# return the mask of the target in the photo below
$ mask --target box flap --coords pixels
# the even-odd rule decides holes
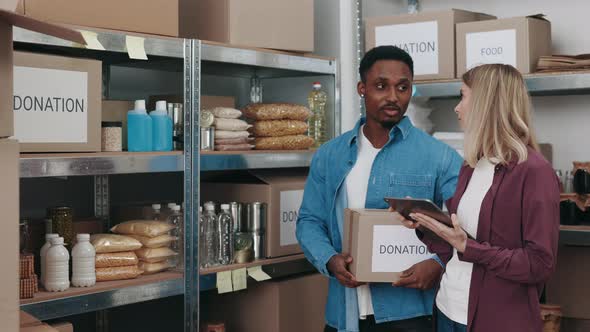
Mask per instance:
[[[539,14],[529,15],[525,17],[529,18],[538,19],[540,20],[549,21],[546,17],[546,15],[541,13],[537,13]]]
[[[285,169],[281,170],[257,170],[249,172],[261,180],[268,184],[277,183],[299,183],[306,180],[308,173],[307,169],[302,170],[300,169]]]
[[[15,11],[18,5],[19,1],[20,0],[0,0],[0,10],[3,10],[13,12]]]
[[[30,30],[41,33],[64,39],[84,45],[87,45],[81,33],[77,31],[53,24],[47,23],[14,13],[13,11],[5,10],[3,7],[0,11],[0,19],[13,25]],[[12,10],[16,9],[17,0],[15,3],[15,8]],[[0,0],[1,2],[6,0]]]

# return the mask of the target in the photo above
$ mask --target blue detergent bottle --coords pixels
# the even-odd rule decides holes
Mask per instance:
[[[145,106],[145,100],[136,100],[134,109],[129,111],[127,117],[127,129],[128,151],[133,152],[145,152],[152,151],[152,119],[147,113]]]
[[[156,109],[150,113],[150,118],[151,116],[153,126],[152,139],[153,151],[172,151],[173,145],[173,126],[172,119],[168,116],[167,111],[167,105],[166,101],[156,101]]]

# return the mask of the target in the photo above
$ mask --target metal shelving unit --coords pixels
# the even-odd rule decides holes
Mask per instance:
[[[182,273],[167,272],[162,274],[143,277],[138,279],[121,281],[107,282],[92,288],[72,288],[62,293],[39,293],[36,299],[21,300],[21,309],[41,320],[52,319],[95,311],[172,296],[184,294]]]
[[[586,94],[590,93],[590,72],[564,72],[562,73],[545,73],[525,75],[525,80],[531,95],[565,95]],[[458,78],[454,80],[447,80],[419,81],[415,82],[417,95],[418,96],[437,98],[446,98],[459,97],[459,91],[461,86],[461,82]]]
[[[63,176],[86,176],[170,172],[184,172],[185,157],[181,151],[174,152],[154,153],[86,153],[62,154],[45,154],[41,155],[29,154],[21,156],[20,167],[20,178],[56,177]],[[241,170],[248,169],[309,167],[315,150],[299,151],[254,152],[242,153],[201,153],[200,158],[200,171]]]
[[[560,231],[560,236],[559,241],[560,245],[583,246],[590,246],[590,226],[566,226],[562,225]]]
[[[111,153],[31,154],[21,155],[20,168],[22,178],[62,177],[73,176],[94,176],[95,196],[95,215],[108,218],[109,206],[109,175],[163,172],[184,172],[185,240],[184,274],[169,275],[164,279],[142,277],[130,282],[107,284],[101,284],[100,288],[81,293],[76,291],[55,295],[42,294],[36,299],[21,302],[21,309],[43,319],[51,319],[184,294],[185,331],[197,331],[199,318],[199,290],[212,288],[211,278],[215,278],[216,271],[204,271],[207,275],[202,276],[198,268],[198,216],[200,172],[263,168],[308,167],[315,151],[295,151],[224,153],[200,153],[198,136],[201,86],[202,63],[207,63],[207,70],[224,76],[263,79],[315,76],[326,76],[333,80],[334,112],[334,135],[340,134],[340,102],[338,61],[331,59],[303,56],[268,50],[240,48],[194,40],[144,36],[148,61],[128,59],[125,33],[91,29],[95,34],[105,50],[89,49],[77,44],[15,27],[13,34],[16,50],[23,51],[99,59],[103,64],[105,95],[109,95],[109,69],[111,65],[164,70],[182,73],[183,77],[184,107],[185,111],[185,151],[162,153]],[[253,264],[262,266],[269,275],[277,277],[313,271],[313,267],[301,255],[286,259],[259,261]]]

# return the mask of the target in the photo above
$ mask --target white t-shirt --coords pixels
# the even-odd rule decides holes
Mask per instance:
[[[448,262],[436,300],[436,304],[440,311],[452,320],[463,325],[467,325],[470,286],[473,267],[473,263],[459,261],[456,250],[454,250],[452,259]],[[479,217],[482,201],[492,185],[494,174],[495,165],[486,159],[481,159],[477,164],[466,190],[459,203],[457,210],[457,216],[462,227],[469,235],[475,238],[477,234]]]
[[[349,208],[365,208],[366,195],[373,163],[380,150],[373,147],[371,143],[365,136],[363,132],[363,125],[361,127],[357,137],[358,153],[356,162],[346,179],[347,197]],[[365,320],[366,316],[375,314],[374,313],[369,285],[358,286],[357,291],[359,311],[359,317]]]

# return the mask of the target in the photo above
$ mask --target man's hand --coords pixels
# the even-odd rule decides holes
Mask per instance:
[[[365,284],[357,282],[355,277],[349,272],[347,268],[350,263],[352,263],[353,259],[350,255],[346,254],[339,254],[332,257],[327,264],[327,268],[341,284],[345,287],[351,288],[355,288],[359,286]]]
[[[402,273],[401,277],[398,281],[393,283],[394,286],[399,287],[413,288],[417,289],[426,290],[433,288],[435,284],[439,279],[443,269],[439,263],[433,259],[428,259],[414,265]]]

